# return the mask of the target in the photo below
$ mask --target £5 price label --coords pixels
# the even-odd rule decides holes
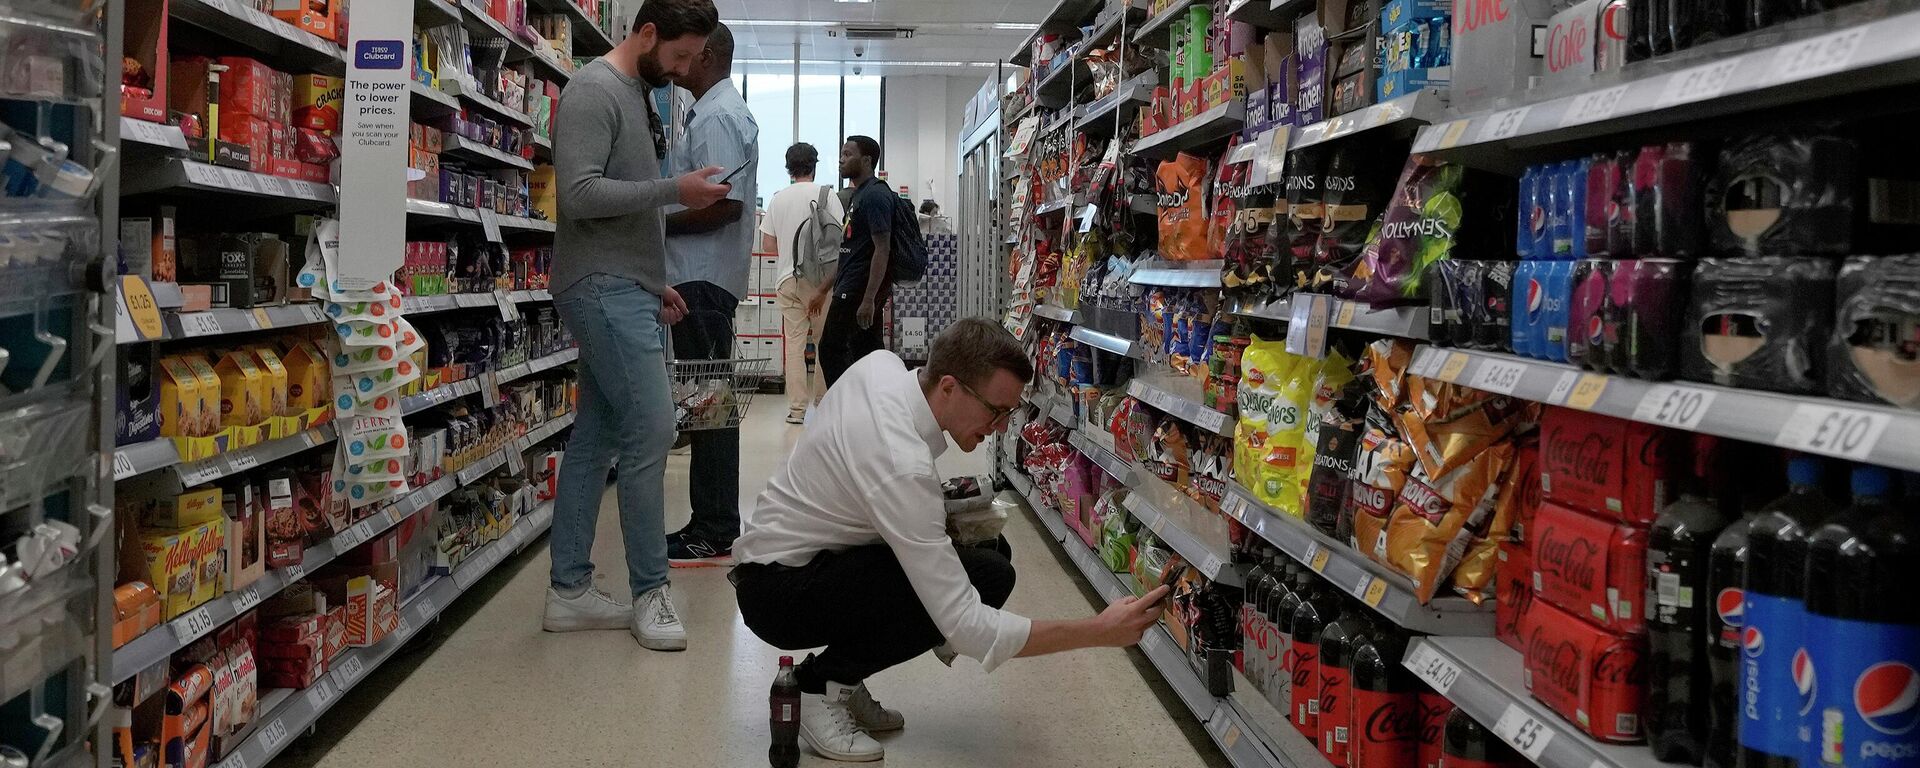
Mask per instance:
[[[1562,128],[1607,120],[1614,116],[1621,101],[1630,88],[1629,84],[1586,93],[1576,97],[1559,123]]]
[[[1549,724],[1522,709],[1517,704],[1509,704],[1493,728],[1496,735],[1527,757],[1530,761],[1537,762],[1549,743],[1553,740],[1556,732]]]
[[[1478,138],[1479,143],[1485,143],[1505,140],[1518,134],[1531,110],[1531,105],[1496,113],[1481,129]]]
[[[1690,431],[1697,429],[1717,397],[1717,392],[1700,388],[1672,385],[1657,385],[1650,388],[1636,407],[1633,418],[1638,421],[1658,424]]]
[[[1791,449],[1866,461],[1892,419],[1888,414],[1858,409],[1814,404],[1799,404],[1782,425],[1774,441],[1776,445]]]

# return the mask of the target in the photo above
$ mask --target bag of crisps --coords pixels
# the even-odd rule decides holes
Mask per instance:
[[[1189,442],[1181,423],[1174,419],[1163,419],[1154,433],[1150,455],[1144,464],[1156,477],[1181,489],[1187,486],[1191,469],[1190,464]]]
[[[1241,202],[1247,191],[1251,161],[1233,163],[1228,160],[1240,143],[1237,136],[1230,141],[1227,149],[1220,159],[1211,188],[1210,212],[1207,229],[1207,258],[1225,258],[1230,240],[1234,238],[1236,222],[1239,218]]]
[[[1495,586],[1495,576],[1499,563],[1499,545],[1509,539],[1512,530],[1523,511],[1537,508],[1542,499],[1538,466],[1539,444],[1537,432],[1530,432],[1517,439],[1514,459],[1500,484],[1501,488],[1494,513],[1484,528],[1467,527],[1472,538],[1449,580],[1452,590],[1476,604],[1492,596]]]
[[[1324,360],[1316,361],[1315,381],[1306,410],[1297,458],[1299,491],[1298,496],[1303,506],[1307,499],[1306,491],[1315,461],[1321,425],[1341,392],[1354,377],[1351,360],[1336,350],[1331,350]]]
[[[1158,195],[1159,249],[1164,259],[1180,261],[1204,260],[1210,257],[1207,247],[1207,227],[1206,194],[1208,186],[1208,160],[1181,152],[1174,160],[1161,163],[1156,173],[1156,188]]]
[[[1417,461],[1411,446],[1401,439],[1390,414],[1376,402],[1370,404],[1354,465],[1349,497],[1351,513],[1340,518],[1351,528],[1336,531],[1357,550],[1372,555],[1375,543],[1384,535],[1389,515]]]
[[[1417,599],[1423,604],[1429,602],[1447,582],[1474,537],[1474,531],[1490,527],[1500,490],[1513,456],[1513,444],[1503,441],[1485,450],[1444,475],[1437,477],[1427,474],[1424,464],[1416,464],[1391,513],[1385,534],[1375,540],[1373,556],[1411,577]]]
[[[1286,425],[1274,423],[1276,415],[1285,420],[1286,414],[1281,409],[1281,388],[1292,378],[1293,369],[1306,359],[1286,353],[1283,341],[1268,341],[1255,336],[1242,354],[1241,377],[1237,398],[1241,421],[1236,442],[1237,477],[1261,501],[1277,508],[1286,509],[1281,505],[1294,465],[1293,449],[1273,443],[1273,434]]]

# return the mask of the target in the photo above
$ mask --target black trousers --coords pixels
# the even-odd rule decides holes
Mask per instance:
[[[729,546],[739,533],[738,487],[740,438],[738,429],[690,431],[691,452],[688,482],[691,518],[685,531],[708,541]],[[690,282],[675,287],[687,304],[689,315],[671,327],[674,357],[683,360],[722,360],[734,357],[734,337],[733,320],[739,300],[717,285],[705,282]]]
[[[825,382],[829,389],[846,370],[870,353],[884,348],[882,333],[885,307],[890,291],[883,291],[876,309],[872,328],[859,328],[857,317],[861,296],[855,293],[836,293],[826,314],[818,347],[818,356]]]
[[[825,650],[795,669],[802,691],[821,694],[827,681],[854,686],[878,672],[924,654],[946,641],[910,584],[890,546],[879,544],[820,554],[803,567],[743,564],[732,572],[738,604],[746,625],[767,643],[787,651],[825,646]],[[1014,587],[1015,574],[1005,538],[980,546],[956,548],[965,571],[986,605],[1003,608]]]

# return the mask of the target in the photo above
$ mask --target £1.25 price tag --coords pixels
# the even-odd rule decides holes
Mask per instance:
[[[1888,414],[1852,408],[1800,403],[1782,425],[1774,441],[1776,445],[1790,449],[1866,461],[1892,419]]]
[[[1531,761],[1537,762],[1549,743],[1553,740],[1556,732],[1551,725],[1528,713],[1515,704],[1509,704],[1493,728],[1496,735],[1527,757]]]
[[[1714,391],[1692,387],[1673,385],[1657,385],[1650,388],[1635,409],[1634,420],[1692,431],[1696,429],[1710,409],[1718,394]]]

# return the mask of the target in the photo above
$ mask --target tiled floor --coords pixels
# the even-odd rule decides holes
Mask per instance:
[[[686,653],[664,654],[641,649],[626,631],[555,635],[539,630],[549,560],[538,541],[452,606],[433,633],[377,670],[323,718],[315,732],[296,742],[274,765],[328,768],[416,768],[420,766],[751,766],[765,764],[767,690],[778,655],[741,624],[723,569],[675,570],[673,586],[692,641]],[[1092,650],[1010,662],[991,676],[967,658],[948,670],[929,655],[870,680],[875,695],[910,718],[906,730],[883,738],[890,764],[931,768],[950,766],[1205,766],[1225,764],[1203,731],[1136,651]],[[1008,525],[1020,581],[1008,608],[1033,617],[1077,617],[1096,611],[1091,594],[1035,522],[1022,515]],[[769,397],[749,417],[743,441],[742,501],[749,505],[799,432],[782,421],[784,403]],[[609,493],[595,555],[603,585],[618,593],[624,582],[617,518]],[[687,516],[685,455],[669,461],[669,530],[677,529]],[[947,475],[983,472],[985,448],[973,456],[952,449],[941,463]],[[802,765],[838,765],[808,754]]]

